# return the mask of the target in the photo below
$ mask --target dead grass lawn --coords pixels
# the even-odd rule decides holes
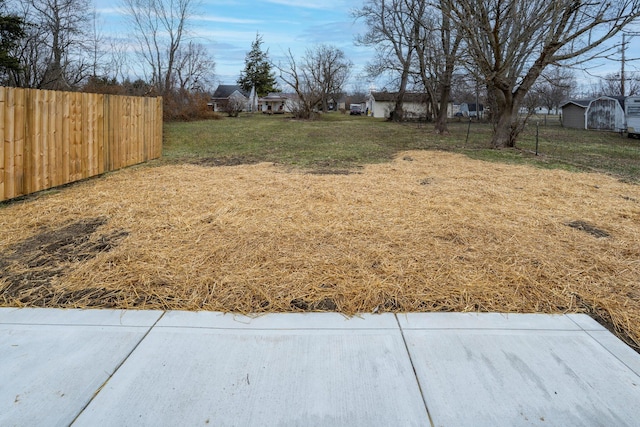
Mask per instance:
[[[401,311],[587,312],[613,329],[629,343],[640,346],[640,187],[598,174],[582,174],[484,162],[442,152],[416,151],[403,153],[392,163],[366,166],[356,174],[310,174],[265,163],[231,167],[176,165],[132,168],[0,207],[0,305],[11,306],[86,307],[274,312],[313,310],[331,310],[345,313]]]

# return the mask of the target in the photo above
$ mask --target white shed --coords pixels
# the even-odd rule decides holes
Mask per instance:
[[[562,105],[563,125],[567,127],[583,129],[602,130],[621,132],[626,128],[626,124],[624,106],[624,97],[616,97],[603,96],[590,100],[571,100]]]
[[[380,118],[389,118],[390,112],[394,110],[398,92],[371,92],[367,104],[368,111],[373,117]],[[426,94],[411,92],[406,92],[403,99],[403,107],[406,118],[425,119],[428,115],[428,107],[426,103]]]

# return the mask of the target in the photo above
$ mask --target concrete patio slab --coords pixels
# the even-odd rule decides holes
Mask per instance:
[[[161,312],[125,312],[118,310],[89,310],[9,309],[0,309],[0,426],[29,426],[33,425],[62,426],[69,425],[109,377],[127,357],[148,331]]]
[[[365,321],[329,313],[285,314],[262,316],[254,319],[224,316],[214,314],[173,312],[167,314],[149,334],[128,360],[110,380],[77,420],[77,426],[166,425],[204,425],[319,426],[426,425],[428,417],[400,331],[392,314],[369,317]]]
[[[486,315],[451,316],[446,313],[398,315],[403,332],[429,412],[435,426],[463,426],[506,425],[510,426],[561,425],[636,426],[640,417],[640,377],[608,349],[603,339],[597,340],[582,329],[575,330],[560,316],[537,316],[540,322],[527,315],[492,316],[482,319]],[[592,332],[604,335],[611,345],[624,347],[632,351],[606,330]],[[637,354],[626,353],[631,364],[638,361]],[[567,317],[574,325],[591,323],[584,319],[578,319],[578,323]]]
[[[153,426],[194,425],[274,425],[301,426],[430,425],[434,426],[537,425],[635,426],[640,416],[640,355],[586,315],[434,313],[363,315],[349,318],[335,313],[268,314],[256,317],[207,312],[27,309],[0,308],[0,425]]]

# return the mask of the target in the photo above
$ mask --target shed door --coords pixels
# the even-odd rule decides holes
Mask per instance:
[[[602,130],[607,130],[614,131],[616,128],[615,124],[616,100],[608,99],[599,99],[592,102],[587,113],[587,129]]]

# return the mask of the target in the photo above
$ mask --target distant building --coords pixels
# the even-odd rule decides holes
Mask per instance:
[[[367,106],[372,116],[378,118],[390,118],[391,112],[395,109],[395,105],[398,97],[398,92],[385,92],[371,92],[368,101]],[[406,118],[427,118],[427,104],[426,93],[406,92],[403,98],[403,110]]]
[[[298,96],[294,93],[272,92],[264,97],[258,99],[258,111],[267,114],[280,114],[289,113],[293,111],[298,100]]]
[[[208,106],[214,111],[218,112],[225,111],[230,100],[235,99],[245,104],[249,103],[249,93],[245,92],[239,85],[219,85],[218,87],[212,96]]]
[[[404,118],[408,120],[431,120],[433,116],[432,106],[429,98],[426,93],[418,92],[405,92],[403,99],[403,108]],[[389,118],[395,106],[399,92],[390,92],[384,91],[382,92],[371,92],[366,106],[371,116],[379,118]],[[447,106],[447,117],[453,117],[453,104],[451,101]]]
[[[562,123],[564,127],[582,129],[604,130],[618,132],[623,132],[626,128],[625,109],[624,111],[625,97],[618,97],[602,96],[594,99],[570,100],[566,102],[561,106],[562,112]]]
[[[469,103],[461,103],[459,112],[462,113],[462,117],[482,117],[484,112],[484,108],[483,104]]]

